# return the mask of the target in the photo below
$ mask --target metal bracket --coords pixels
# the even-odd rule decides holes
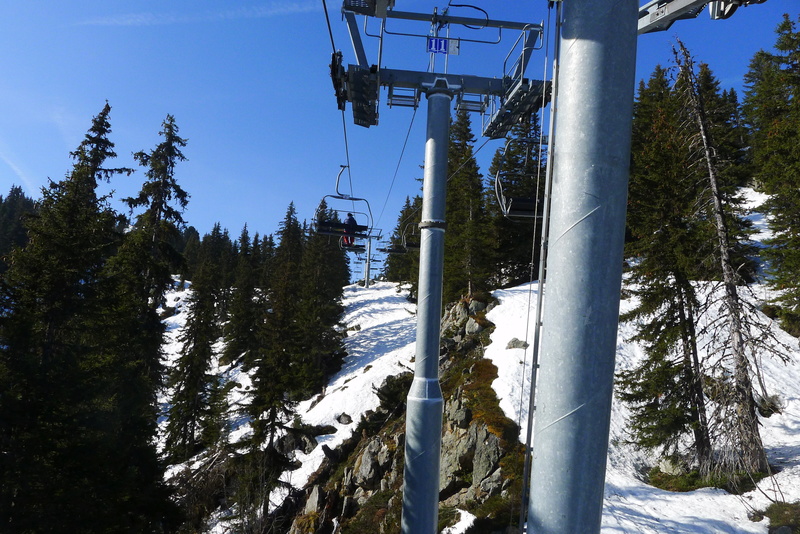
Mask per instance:
[[[638,33],[641,34],[668,30],[676,20],[696,18],[708,3],[709,13],[712,20],[726,19],[732,15],[738,7],[762,3],[767,0],[715,0],[711,2],[704,0],[653,0],[640,7],[639,12]]]
[[[427,221],[421,221],[418,226],[421,229],[439,229],[446,230],[447,224],[445,221],[433,221],[429,220]]]

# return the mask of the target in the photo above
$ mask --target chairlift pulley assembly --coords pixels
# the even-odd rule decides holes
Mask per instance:
[[[639,12],[638,33],[641,34],[668,30],[676,20],[680,20],[696,18],[708,4],[710,18],[714,20],[727,19],[740,7],[762,3],[767,0],[716,0],[709,2],[705,0],[653,0],[640,7]]]
[[[394,11],[394,0],[344,0],[342,8],[357,60],[356,64],[344,65],[341,52],[334,52],[331,63],[331,75],[338,108],[344,110],[347,102],[351,102],[354,124],[366,127],[378,125],[379,88],[388,88],[388,106],[417,107],[422,93],[434,87],[437,79],[445,79],[449,88],[454,88],[454,99],[459,110],[484,113],[489,111],[489,119],[484,121],[483,135],[494,139],[504,137],[517,122],[531,115],[546,104],[549,98],[549,82],[524,78],[524,73],[532,52],[537,46],[543,32],[542,24],[503,21],[453,16],[446,12],[429,14]],[[512,62],[502,77],[490,78],[486,77],[389,69],[368,63],[355,19],[356,15],[379,18],[383,20],[396,19],[425,22],[434,26],[456,24],[472,27],[518,30],[522,33],[516,44],[522,46],[519,58]],[[398,35],[430,38],[430,34],[403,34]],[[378,39],[384,39],[383,25]],[[496,43],[500,41],[495,41],[475,41]]]

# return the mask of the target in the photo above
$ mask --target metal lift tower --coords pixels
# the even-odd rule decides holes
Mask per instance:
[[[403,534],[435,534],[437,525],[443,401],[439,381],[439,353],[445,225],[445,208],[450,112],[453,101],[460,110],[486,112],[489,102],[500,103],[492,111],[483,133],[490,138],[503,138],[520,117],[529,116],[541,107],[546,100],[546,83],[524,78],[525,67],[542,32],[541,25],[535,24],[451,16],[445,13],[421,14],[393,10],[394,0],[345,0],[343,10],[358,63],[344,67],[341,52],[334,52],[331,71],[339,108],[344,110],[347,102],[351,103],[355,124],[368,127],[378,124],[378,97],[380,87],[388,87],[388,105],[417,107],[423,93],[428,102],[423,191],[422,219],[420,225],[420,260],[417,317],[417,335],[414,378],[407,400],[402,525]],[[399,19],[424,22],[435,28],[433,32],[415,36],[428,39],[429,50],[433,53],[450,49],[451,43],[436,36],[436,29],[451,24],[463,24],[478,27],[518,30],[524,38],[519,58],[509,72],[498,78],[389,69],[367,63],[356,20],[356,14],[381,19],[381,50],[386,20]]]
[[[637,0],[564,0],[556,103],[555,141],[551,147],[553,176],[545,306],[538,376],[527,531],[535,534],[600,533],[612,395],[621,282],[637,34],[668,29],[673,21],[697,16],[707,2],[692,0],[656,0],[637,9]],[[709,2],[712,19],[728,18],[738,6],[752,3],[745,0]]]
[[[528,513],[528,532],[539,534],[596,533],[600,530],[613,379],[625,219],[637,34],[668,29],[675,20],[696,17],[707,3],[713,19],[728,18],[738,7],[765,0],[654,0],[639,8],[637,0],[564,0],[558,81],[558,109],[551,152],[553,174],[548,259],[547,293],[550,304],[544,311]],[[344,68],[341,52],[334,53],[331,72],[340,110],[350,101],[355,123],[367,127],[378,124],[378,89],[388,87],[388,105],[417,106],[423,93],[428,99],[428,114],[422,213],[417,345],[414,381],[408,398],[402,530],[403,534],[432,534],[436,531],[440,442],[443,404],[438,377],[439,337],[449,116],[451,102],[466,110],[484,112],[489,98],[501,101],[482,134],[491,138],[503,137],[520,116],[529,115],[547,101],[547,83],[524,79],[525,67],[541,28],[530,24],[394,11],[394,0],[344,0],[343,13],[349,28],[357,63]],[[387,69],[368,63],[355,19],[357,14],[381,19],[381,38],[387,19],[422,20],[435,26],[454,24],[516,29],[528,34],[514,73],[495,78]],[[450,46],[436,40],[433,46]]]

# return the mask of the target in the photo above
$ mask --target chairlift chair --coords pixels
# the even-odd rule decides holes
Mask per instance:
[[[502,173],[498,172],[495,181],[495,190],[498,202],[504,216],[510,219],[529,219],[541,217],[541,198],[538,203],[536,197],[526,197],[508,196],[504,194],[503,183],[508,183],[512,176],[517,177],[531,176],[517,173]]]
[[[362,244],[358,244],[354,243],[350,245],[344,244],[342,237],[339,242],[341,249],[347,252],[351,252],[357,254],[357,255],[366,252],[366,246]]]
[[[416,231],[418,226],[413,223],[408,223],[404,228],[402,239],[403,246],[405,250],[420,250],[420,245],[419,236]],[[411,231],[409,234],[409,228]]]
[[[495,191],[497,200],[503,215],[507,218],[514,220],[524,220],[537,218],[541,218],[542,209],[542,199],[534,196],[512,196],[506,192],[507,186],[513,182],[517,183],[526,181],[525,179],[531,179],[535,178],[535,174],[514,172],[506,172],[502,171],[503,166],[508,149],[513,140],[509,137],[503,150],[503,155],[495,177]],[[521,140],[523,143],[532,141]]]
[[[348,245],[344,238],[349,238],[361,240],[370,238],[372,233],[372,214],[369,203],[366,199],[344,194],[339,191],[339,182],[342,174],[348,166],[342,166],[336,180],[336,193],[324,196],[315,212],[311,228],[318,234],[338,237],[341,249],[358,253],[367,249],[364,245],[353,243]],[[368,224],[347,225],[343,220],[342,214],[352,214],[356,220],[366,220]],[[342,207],[345,203],[349,203],[351,205]],[[331,212],[336,217],[330,217]]]
[[[376,250],[379,252],[391,255],[394,254],[404,254],[408,252],[404,246],[400,244],[393,244],[389,243],[379,247]]]

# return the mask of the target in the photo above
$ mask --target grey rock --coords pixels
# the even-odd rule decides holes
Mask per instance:
[[[381,442],[381,446],[377,454],[376,459],[381,470],[385,470],[390,463],[392,459],[392,455],[387,445]]]
[[[343,472],[343,481],[342,479],[343,490],[348,493],[352,490],[354,484],[353,479],[353,469],[349,467],[346,467]]]
[[[526,349],[530,346],[526,341],[520,340],[515,337],[510,340],[507,345],[505,349]]]
[[[455,473],[463,473],[472,471],[472,461],[475,450],[474,434],[462,429],[456,428],[451,431],[446,432],[442,439],[442,454],[440,464],[440,491],[450,488],[451,492],[455,484],[455,480],[459,478]]]
[[[469,315],[473,315],[486,309],[487,306],[486,303],[476,300],[472,300],[469,305]]]
[[[356,462],[354,471],[353,480],[356,485],[366,490],[375,490],[380,486],[381,472],[378,456],[382,445],[380,439],[374,439],[369,442]]]
[[[362,506],[368,501],[372,494],[372,492],[364,490],[364,489],[360,487],[355,490],[353,497],[358,506]]]
[[[498,467],[491,475],[480,482],[480,489],[487,494],[487,498],[500,493],[502,488],[503,480],[501,471]]]
[[[298,450],[308,454],[315,449],[318,443],[314,437],[299,433],[299,432],[290,430],[287,434],[280,438],[278,445],[278,449],[286,455]]]
[[[467,429],[472,419],[472,412],[467,408],[462,408],[457,410],[456,410],[452,417],[452,420],[455,426],[462,429]]]
[[[344,496],[342,503],[342,508],[341,515],[342,519],[346,519],[352,517],[355,513],[357,508],[355,500],[352,496]]]
[[[318,443],[314,437],[303,435],[301,438],[301,449],[305,454],[309,454],[317,447]]]
[[[502,452],[500,448],[499,438],[493,434],[489,432],[486,426],[484,424],[471,426],[470,431],[476,427],[476,446],[473,464],[473,485],[478,484],[491,474],[498,466]]]
[[[304,509],[304,514],[318,513],[323,508],[325,493],[318,485],[314,485],[311,490]]]
[[[340,454],[337,450],[331,448],[324,443],[321,448],[325,457],[334,462],[338,462]]]
[[[341,424],[347,425],[352,423],[352,417],[345,413],[342,413],[336,417],[336,421],[340,423]]]
[[[470,317],[467,322],[466,327],[466,333],[469,335],[473,335],[480,332],[484,329],[474,318]]]
[[[469,309],[466,303],[460,300],[453,309],[452,316],[455,324],[460,324],[467,320],[467,318],[469,315]]]

